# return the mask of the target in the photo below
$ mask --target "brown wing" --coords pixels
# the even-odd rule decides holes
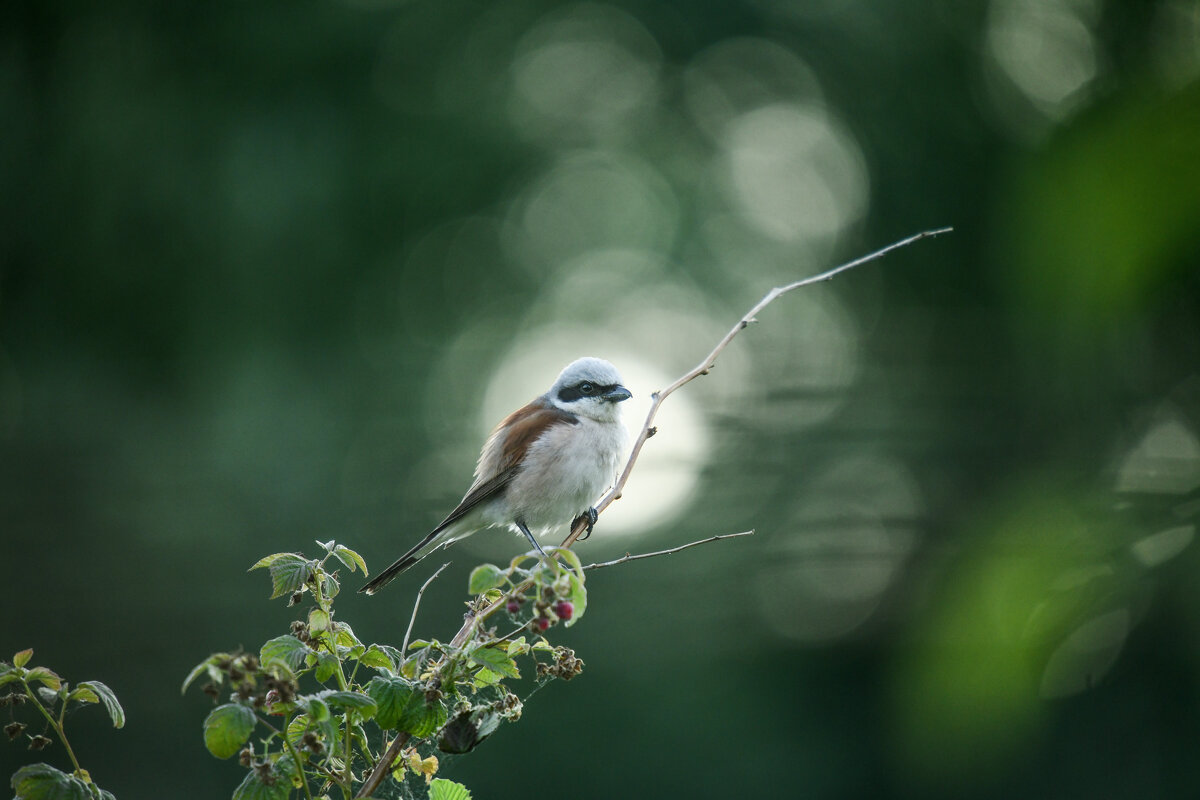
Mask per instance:
[[[507,417],[492,433],[483,449],[476,472],[476,481],[456,508],[435,528],[407,552],[359,591],[368,594],[373,594],[425,556],[442,531],[503,490],[518,472],[528,449],[548,428],[560,424],[578,424],[578,418],[553,406],[542,397]]]
[[[543,398],[538,398],[510,415],[498,425],[485,444],[476,473],[476,481],[456,508],[435,529],[435,533],[459,520],[481,503],[491,498],[504,488],[519,471],[529,447],[551,427],[563,424],[579,424],[576,416],[551,405]]]

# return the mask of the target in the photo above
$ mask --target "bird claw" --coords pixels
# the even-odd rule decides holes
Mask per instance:
[[[598,511],[593,507],[588,509],[577,517],[572,524],[572,529],[581,519],[586,521],[586,528],[583,534],[578,537],[577,541],[582,541],[587,539],[591,534],[598,517]]]

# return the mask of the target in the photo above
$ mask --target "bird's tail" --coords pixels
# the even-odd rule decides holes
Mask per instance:
[[[417,563],[436,548],[428,545],[445,532],[445,528],[437,528],[431,532],[411,549],[357,591],[371,596],[389,583],[400,574]]]

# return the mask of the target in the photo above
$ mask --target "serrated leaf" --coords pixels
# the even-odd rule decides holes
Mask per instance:
[[[382,649],[377,645],[372,644],[358,659],[359,663],[368,667],[386,669],[390,671],[394,671],[396,667],[395,661]]]
[[[293,635],[285,634],[269,640],[262,645],[259,655],[259,659],[262,665],[266,667],[274,663],[281,663],[293,673],[303,665],[305,656],[309,651],[306,645]]]
[[[361,642],[356,636],[350,625],[344,622],[338,622],[332,626],[335,630],[334,640],[337,645],[345,647],[352,647],[363,646]]]
[[[17,652],[13,657],[12,662],[14,667],[23,667],[28,663],[32,656],[34,651],[30,648]]]
[[[472,800],[471,794],[464,785],[447,779],[437,778],[431,781],[429,788],[429,800]]]
[[[338,708],[352,709],[359,713],[363,718],[368,718],[374,715],[377,708],[376,702],[368,695],[360,692],[340,690],[333,690],[319,693],[320,697],[330,706]]]
[[[503,676],[485,667],[482,667],[474,674],[472,682],[473,687],[477,689],[497,685],[503,680]]]
[[[44,686],[36,687],[36,692],[46,705],[49,706],[53,705],[58,699],[58,692],[55,690]]]
[[[529,652],[530,648],[524,636],[521,636],[516,639],[509,642],[506,649],[509,656],[523,655]]]
[[[337,672],[339,662],[337,658],[331,654],[323,651],[315,654],[316,665],[317,664],[314,676],[318,682],[323,682],[329,679]]]
[[[301,555],[296,553],[277,553],[262,559],[249,569],[253,570],[263,567],[268,568],[272,579],[273,589],[271,600],[293,592],[303,587],[312,574],[312,562]]]
[[[239,786],[233,791],[232,800],[286,800],[291,794],[293,786],[290,776],[285,772],[280,770],[278,764],[272,769],[274,781],[270,784],[263,783],[256,770],[250,770]]]
[[[288,724],[285,733],[288,742],[294,746],[299,746],[304,733],[310,728],[310,721],[306,714],[301,713],[294,716]]]
[[[214,709],[204,721],[204,738],[207,749],[215,756],[222,759],[229,758],[240,750],[248,739],[257,723],[257,719],[253,711],[248,707],[236,704],[225,704]]]
[[[27,672],[25,677],[27,682],[37,681],[49,688],[57,691],[61,688],[62,682],[60,677],[50,669],[45,667],[34,667]]]
[[[375,722],[385,730],[393,729],[409,733],[419,738],[427,736],[435,731],[445,722],[447,715],[446,707],[439,701],[427,702],[424,691],[402,678],[393,676],[375,676],[368,685],[367,693],[377,704]]]
[[[248,571],[252,571],[261,568],[268,568],[277,561],[286,557],[304,558],[301,554],[286,552],[282,552],[266,556],[257,561]]]
[[[493,564],[484,564],[475,568],[470,574],[468,586],[468,592],[474,596],[503,585],[506,581],[505,572]]]
[[[81,780],[44,763],[22,766],[11,777],[11,786],[15,793],[15,800],[91,800],[88,784]]]
[[[521,678],[515,662],[508,654],[506,649],[482,646],[475,649],[470,656],[473,661],[503,676],[513,678]]]
[[[325,574],[323,581],[323,593],[327,601],[333,599],[340,591],[340,585],[333,575]]]
[[[365,577],[368,573],[367,567],[364,560],[360,554],[349,548],[342,545],[337,545],[334,550],[334,555],[353,572],[357,568],[361,570]]]
[[[74,701],[82,703],[99,703],[99,697],[90,689],[83,685],[79,685],[75,689],[71,690],[67,697],[67,701]]]
[[[582,618],[586,610],[587,604],[587,593],[584,583],[578,575],[572,573],[568,575],[570,587],[569,598],[574,608],[571,619],[566,621],[565,627],[571,627]]]
[[[120,729],[125,725],[125,714],[114,692],[102,682],[96,681],[84,681],[79,684],[77,689],[86,687],[95,693],[108,712],[115,728]]]

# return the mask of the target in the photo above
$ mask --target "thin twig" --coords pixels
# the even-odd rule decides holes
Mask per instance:
[[[782,295],[811,284],[826,281],[843,272],[879,259],[892,252],[921,240],[950,232],[952,228],[944,227],[918,233],[888,245],[871,253],[818,274],[771,290],[741,318],[698,365],[664,389],[652,394],[652,402],[640,434],[636,439],[625,467],[614,485],[596,505],[595,510],[599,514],[619,498],[646,441],[658,431],[653,424],[659,408],[668,396],[696,378],[709,372],[714,366],[717,358],[737,334],[756,321],[755,317],[772,302]],[[469,616],[451,642],[451,647],[461,647],[470,636],[478,620],[488,617],[503,606],[503,601],[497,601]],[[581,516],[561,545],[569,549],[584,532],[587,526],[586,516]]]
[[[407,652],[410,638],[423,594],[429,586],[452,562],[446,562],[426,580],[418,591],[408,626],[403,641],[401,652],[402,657]]]
[[[627,554],[620,558],[610,561],[590,564],[582,567],[583,570],[591,570],[614,566],[637,560],[672,554],[697,546],[725,539],[752,535],[756,532],[752,529],[747,531],[717,535],[701,540],[695,541],[669,549],[635,555]]]

